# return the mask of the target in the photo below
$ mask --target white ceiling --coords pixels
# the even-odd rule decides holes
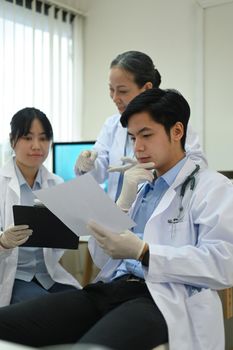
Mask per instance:
[[[68,7],[72,8],[85,14],[88,10],[90,0],[51,0],[50,1],[58,4],[65,5]]]

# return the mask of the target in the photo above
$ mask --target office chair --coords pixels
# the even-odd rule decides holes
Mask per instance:
[[[226,320],[231,318],[232,316],[233,318],[233,288],[228,288],[226,289],[225,289],[219,293],[221,297],[223,305],[224,317]],[[233,183],[233,171],[228,171],[230,170],[224,171],[219,170],[218,172],[230,179]],[[233,216],[233,213],[232,214]]]

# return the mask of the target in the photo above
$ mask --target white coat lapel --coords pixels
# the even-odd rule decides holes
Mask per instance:
[[[170,205],[176,194],[176,188],[182,184],[190,173],[195,169],[195,164],[192,160],[188,158],[184,165],[178,174],[174,182],[168,190],[167,190],[159,204],[153,213],[150,219],[151,219],[165,211]]]
[[[0,175],[4,177],[9,179],[9,181],[8,185],[9,189],[16,193],[16,194],[19,198],[20,192],[20,191],[17,177],[15,172],[14,161],[13,163],[13,158],[11,158],[0,171]]]

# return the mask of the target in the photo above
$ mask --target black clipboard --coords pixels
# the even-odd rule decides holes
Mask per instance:
[[[74,249],[78,248],[79,241],[79,237],[72,231],[57,217],[47,208],[43,206],[31,206],[13,205],[14,224],[19,225],[24,224],[29,226],[29,228],[33,230],[32,234],[26,242],[20,246],[31,247],[44,247],[53,248]]]

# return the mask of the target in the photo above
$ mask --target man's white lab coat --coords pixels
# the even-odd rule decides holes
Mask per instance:
[[[188,159],[179,173],[174,183],[167,191],[145,226],[144,239],[149,245],[150,253],[149,268],[144,271],[146,283],[155,302],[165,317],[168,326],[170,350],[224,350],[224,331],[222,305],[216,290],[233,286],[233,186],[229,180],[222,175],[208,169],[201,169],[196,176],[196,185],[193,192],[187,187],[183,202],[184,210],[184,216],[180,223],[172,224],[167,221],[178,216],[179,209],[181,185],[189,174],[195,169],[194,161]],[[107,259],[107,254],[103,255],[102,249],[96,246],[94,239],[89,242],[90,251],[96,264],[103,265],[102,269],[97,279],[109,281],[116,267],[120,264],[121,260]]]

